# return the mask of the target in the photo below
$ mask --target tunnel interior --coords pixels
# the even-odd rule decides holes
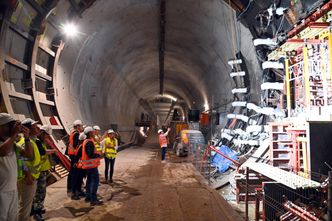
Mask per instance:
[[[30,117],[38,120],[43,124],[51,124],[55,132],[54,136],[59,145],[64,146],[62,141],[72,127],[72,122],[76,119],[82,119],[86,125],[99,125],[104,130],[111,127],[123,132],[124,139],[131,140],[142,115],[152,120],[154,125],[160,127],[169,123],[169,114],[176,112],[184,122],[188,121],[188,110],[209,111],[220,118],[220,126],[214,124],[216,133],[229,121],[224,115],[228,113],[242,113],[245,109],[232,107],[230,103],[243,99],[258,105],[263,105],[260,84],[270,75],[262,72],[261,65],[263,57],[253,44],[253,39],[259,37],[274,37],[290,29],[291,23],[281,24],[281,17],[273,21],[274,29],[262,28],[266,21],[257,19],[258,12],[269,8],[272,1],[252,1],[188,0],[184,1],[166,0],[150,0],[100,1],[86,0],[78,1],[56,0],[52,1],[38,0],[14,0],[2,2],[1,45],[1,53],[3,74],[1,81],[2,99],[1,108],[19,119]],[[236,70],[227,61],[240,57],[243,61],[242,67],[248,73],[244,81],[237,82],[229,75]],[[62,28],[68,23],[76,25],[78,32],[75,36],[67,36]],[[231,89],[247,87],[244,97],[239,96]],[[289,1],[276,1],[275,5],[281,7],[290,5]],[[314,2],[309,1],[302,6],[310,10]]]

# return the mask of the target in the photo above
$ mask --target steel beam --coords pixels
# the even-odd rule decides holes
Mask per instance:
[[[160,24],[159,43],[159,69],[160,89],[160,94],[162,95],[164,92],[164,79],[165,69],[164,65],[165,61],[165,27],[166,19],[165,15],[166,11],[166,1],[164,0],[160,0]]]

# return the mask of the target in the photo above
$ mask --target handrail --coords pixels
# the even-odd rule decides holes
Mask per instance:
[[[228,160],[229,160],[235,164],[235,165],[240,166],[241,164],[239,162],[232,159],[227,156],[218,150],[214,147],[210,145],[211,146],[208,146],[210,149],[214,151]]]

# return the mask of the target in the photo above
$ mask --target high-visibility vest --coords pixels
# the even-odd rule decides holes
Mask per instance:
[[[82,155],[77,164],[77,168],[85,169],[89,169],[96,168],[100,165],[100,158],[89,158],[87,154],[86,153],[86,146],[88,142],[91,142],[94,146],[94,140],[92,139],[88,139],[84,140],[83,144],[81,148],[82,148]],[[99,153],[95,150],[97,149],[95,147],[94,150],[95,154],[97,154]]]
[[[161,134],[160,136],[159,134],[159,142],[161,147],[167,147],[168,143],[167,138],[166,136]]]
[[[75,130],[71,132],[69,140],[68,151],[68,155],[75,155],[77,154],[76,149],[76,147],[74,147],[74,137],[76,133],[80,133],[76,130]]]
[[[24,178],[24,174],[23,172],[24,166],[22,158],[20,156],[19,148],[16,147],[16,145],[18,144],[14,143],[15,147],[17,162],[17,166],[18,172],[17,177],[18,181],[22,180]]]
[[[34,154],[33,160],[29,161],[26,161],[26,165],[34,180],[36,180],[39,178],[41,165],[41,157],[39,152],[38,147],[36,143],[33,139],[30,139],[30,142],[32,146]],[[21,138],[17,143],[17,145],[22,146],[24,143],[25,145],[25,139],[26,138],[22,137]],[[23,174],[23,171],[22,172]]]
[[[49,156],[45,154],[46,155],[41,156],[41,166],[40,170],[41,172],[50,170],[51,168],[51,164],[49,160]],[[42,142],[42,145],[46,152],[47,149],[47,146]]]
[[[105,157],[109,159],[115,159],[117,155],[117,151],[115,147],[117,146],[117,140],[116,138],[112,138],[112,139],[108,137],[105,138],[105,142],[104,146],[105,144],[104,151]]]
[[[96,150],[101,153],[102,151],[102,149],[100,144],[100,140],[101,136],[100,135],[96,135],[94,141],[95,139],[94,143]]]

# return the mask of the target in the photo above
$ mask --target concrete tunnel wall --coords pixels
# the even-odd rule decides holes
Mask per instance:
[[[139,105],[139,98],[148,99],[159,94],[158,38],[159,34],[159,0],[113,0],[103,1],[99,0],[83,13],[82,18],[75,19],[81,34],[75,38],[67,38],[66,43],[60,58],[56,75],[57,101],[57,109],[65,127],[70,127],[74,119],[79,118],[88,124],[98,124],[104,129],[108,128],[111,123],[115,123],[122,127],[133,127],[135,121],[143,110]],[[222,1],[216,0],[207,1],[203,0],[166,0],[166,15],[165,92],[185,101],[189,107],[202,109],[205,103],[209,103],[213,94],[214,102],[221,104],[234,99],[230,90],[235,86],[229,75],[231,68],[226,62],[233,57],[237,46],[235,40],[234,11]],[[250,73],[251,91],[251,101],[259,101],[259,86],[261,71],[255,53],[251,35],[248,29],[239,24],[239,31],[241,38],[240,49],[246,59],[246,63]],[[64,23],[68,20],[63,14],[67,10],[69,2],[60,0],[56,9],[58,18],[60,23]]]

